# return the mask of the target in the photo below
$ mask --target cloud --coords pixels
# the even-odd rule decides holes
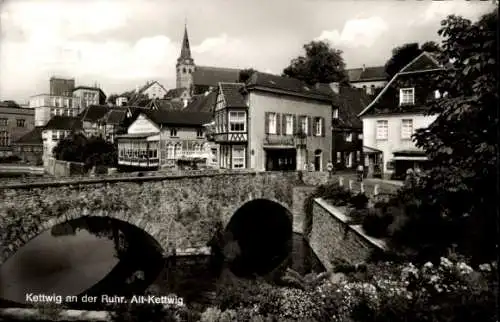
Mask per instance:
[[[326,40],[337,46],[352,47],[370,47],[389,29],[386,23],[382,18],[377,16],[377,17],[354,19],[348,20],[345,24],[341,32],[337,30],[324,30],[316,40]]]
[[[200,44],[193,47],[192,50],[194,54],[197,54],[207,56],[214,58],[227,58],[237,56],[243,56],[242,54],[248,49],[247,45],[241,40],[236,38],[230,37],[225,33],[218,36],[206,38]]]
[[[426,10],[415,18],[409,21],[409,25],[421,25],[434,24],[444,19],[449,15],[453,14],[474,20],[482,14],[486,13],[494,8],[494,5],[489,1],[482,2],[458,1],[431,1]]]

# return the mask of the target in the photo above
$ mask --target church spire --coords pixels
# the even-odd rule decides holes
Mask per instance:
[[[181,53],[179,58],[182,59],[191,59],[191,54],[188,36],[187,29],[187,24],[185,21],[185,27],[183,39],[182,44]]]

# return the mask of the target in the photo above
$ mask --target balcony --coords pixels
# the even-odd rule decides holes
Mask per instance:
[[[159,165],[159,159],[157,158],[152,158],[148,159],[142,158],[137,158],[119,157],[118,162],[119,165],[124,165],[131,166],[148,168],[151,167],[158,167]]]

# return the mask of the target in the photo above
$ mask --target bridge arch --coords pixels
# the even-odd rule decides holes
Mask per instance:
[[[0,260],[0,266],[4,263],[26,244],[44,232],[54,228],[58,225],[84,218],[108,218],[136,228],[142,231],[147,239],[152,242],[155,247],[164,254],[167,250],[168,242],[168,229],[156,226],[141,216],[135,216],[131,215],[125,211],[112,211],[108,212],[100,210],[100,211],[91,212],[86,209],[71,209],[58,216],[54,216],[38,224],[34,224],[30,227],[25,227],[24,233],[18,235],[16,240],[11,243],[8,247],[4,247],[2,257]]]
[[[269,199],[265,198],[258,198],[247,201],[238,207],[225,227],[226,245],[237,245],[236,249],[224,250],[226,257],[231,257],[232,262],[231,267],[234,273],[238,275],[264,275],[268,273],[286,259],[292,247],[293,225],[293,215],[286,204],[273,198]]]

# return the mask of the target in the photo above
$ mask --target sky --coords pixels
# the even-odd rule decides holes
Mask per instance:
[[[461,15],[474,21],[494,7],[491,1],[450,0],[446,1],[350,0],[89,0],[0,0],[0,100],[13,100],[26,104],[30,96],[48,92],[50,76],[74,78],[77,85],[99,85],[108,95],[134,89],[150,80],[157,80],[168,89],[175,88],[175,67],[186,22],[193,56],[196,65],[240,68],[253,68],[260,71],[280,74],[293,58],[303,54],[303,45],[313,40],[326,40],[334,48],[342,50],[347,68],[383,65],[395,46],[410,42],[440,41],[437,31],[441,20],[450,14]]]

